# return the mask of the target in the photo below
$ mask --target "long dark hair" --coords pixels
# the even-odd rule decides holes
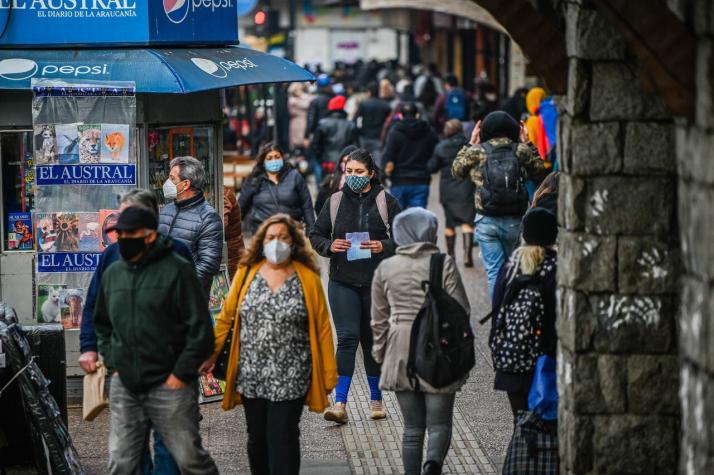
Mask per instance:
[[[285,159],[285,153],[277,144],[271,141],[262,145],[256,158],[256,163],[251,173],[247,179],[251,181],[255,181],[267,174],[264,163],[267,156],[270,152],[279,152],[284,161],[284,169],[290,165]]]
[[[371,180],[371,186],[381,185],[380,174],[380,170],[373,158],[372,154],[363,148],[359,148],[349,154],[347,160],[348,162],[353,160],[357,161],[365,166],[370,173],[374,171],[374,175]]]

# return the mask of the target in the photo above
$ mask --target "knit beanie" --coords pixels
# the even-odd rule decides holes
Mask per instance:
[[[328,110],[330,111],[339,110],[343,110],[345,106],[346,100],[344,96],[339,95],[334,97],[328,102]]]
[[[523,234],[523,239],[527,245],[532,245],[546,247],[555,244],[558,232],[557,220],[554,214],[543,208],[535,207],[527,212],[523,218],[522,222]]]

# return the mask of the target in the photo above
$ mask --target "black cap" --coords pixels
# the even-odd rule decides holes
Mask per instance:
[[[139,207],[127,207],[120,215],[115,225],[107,229],[107,232],[112,231],[133,231],[144,228],[152,230],[156,230],[158,227],[158,221],[156,215],[147,209]]]
[[[522,222],[523,230],[523,238],[526,244],[530,245],[546,247],[555,244],[558,232],[557,220],[554,214],[543,208],[536,207],[528,211],[523,218]]]

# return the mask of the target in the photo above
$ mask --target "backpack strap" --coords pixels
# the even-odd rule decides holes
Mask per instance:
[[[390,229],[388,210],[386,198],[386,192],[382,188],[376,197],[376,204],[381,218],[386,228],[387,232],[387,236],[391,239],[391,227]]]
[[[441,253],[436,253],[431,255],[430,262],[430,273],[429,284],[432,289],[441,289],[443,280],[443,269],[445,262],[445,254]]]
[[[337,191],[330,196],[329,209],[331,225],[331,238],[335,237],[334,236],[334,231],[336,220],[337,214],[343,195],[343,191]]]

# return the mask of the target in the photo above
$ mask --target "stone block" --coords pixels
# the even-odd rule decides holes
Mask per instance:
[[[675,339],[674,325],[675,313],[675,307],[672,298],[659,296],[634,296],[608,295],[610,296],[591,296],[591,306],[597,314],[597,326],[593,339],[595,350],[602,353],[622,354],[633,353],[643,353],[664,354],[669,353],[674,349]]]
[[[709,454],[706,447],[703,447],[683,437],[682,440],[680,460],[680,468],[679,473],[687,475],[710,474],[714,473],[714,456]]]
[[[639,175],[657,173],[674,173],[676,166],[674,131],[674,124],[650,122],[632,122],[625,125],[625,143],[623,169],[625,173]]]
[[[709,367],[711,371],[714,367],[710,364],[714,350],[712,335],[712,318],[714,318],[714,298],[711,287],[693,276],[685,276],[682,278],[679,319],[679,346],[681,355],[703,368]]]
[[[573,123],[571,127],[571,174],[577,176],[586,176],[615,174],[622,169],[622,155],[620,135],[620,127],[618,122],[605,122],[603,123]]]
[[[589,92],[591,80],[589,63],[585,61],[572,57],[569,61],[568,82],[566,99],[565,104],[565,111],[570,115],[575,117],[587,114],[589,96]]]
[[[633,355],[627,358],[627,390],[628,412],[634,414],[642,414],[679,415],[678,389],[679,375],[679,363],[677,355]]]
[[[573,359],[572,366],[572,386],[571,390],[572,398],[571,405],[577,414],[617,414],[626,412],[627,404],[627,365],[626,358],[621,356],[589,354],[576,354]]]
[[[681,418],[683,437],[699,446],[708,448],[713,455],[712,447],[714,446],[714,378],[710,375],[685,360],[682,365],[680,375],[679,399],[681,404]]]
[[[691,0],[666,0],[667,7],[669,8],[671,12],[675,14],[682,22],[687,23],[689,17]]]
[[[661,97],[655,93],[645,93],[641,85],[638,66],[634,64],[627,64],[620,62],[595,62],[592,66],[592,83],[590,99],[590,118],[594,121],[625,120],[664,119],[671,117],[670,113]]]
[[[585,181],[576,177],[564,173],[559,176],[559,190],[558,203],[559,223],[566,229],[570,231],[580,231],[584,228],[585,222],[585,205],[587,201],[587,190]]]
[[[559,238],[559,282],[574,289],[586,292],[593,292],[614,291],[616,284],[616,238],[609,236],[598,236],[561,230]]]
[[[691,127],[679,126],[676,135],[677,167],[678,175],[682,178],[708,185],[714,185],[714,135],[694,126]]]
[[[594,429],[592,417],[580,415],[566,410],[559,409],[559,448],[561,464],[561,473],[585,474],[591,472],[593,464],[593,455],[592,442]]]
[[[696,33],[702,35],[714,33],[714,4],[709,0],[693,0],[693,13],[692,17],[694,28]],[[683,3],[685,0],[677,0]]]
[[[679,274],[679,249],[672,244],[653,238],[646,237],[640,238],[622,236],[618,240],[617,254],[618,272],[618,293],[649,295],[654,294],[671,293],[675,291]],[[667,240],[673,241],[668,235]]]
[[[705,280],[714,280],[714,247],[710,245],[714,240],[714,209],[712,205],[714,201],[714,190],[694,183],[680,182],[679,187],[678,213],[681,245],[682,249],[682,260],[685,270]]]
[[[678,421],[677,417],[656,416],[611,415],[594,417],[593,448],[594,472],[598,474],[656,474],[675,473],[677,468],[678,438]]]
[[[698,41],[695,71],[696,103],[696,124],[705,129],[710,129],[714,128],[714,40],[707,38]]]
[[[559,311],[556,323],[558,337],[562,346],[572,352],[577,352],[588,351],[592,346],[592,338],[597,322],[595,318],[588,299],[586,295],[580,292],[564,287],[559,293]]]
[[[606,177],[593,179],[588,182],[588,193],[585,214],[586,221],[585,232],[608,235],[621,234],[638,236],[647,235],[672,235],[676,185],[675,179],[665,178]]]
[[[558,121],[558,133],[557,154],[561,172],[569,174],[571,169],[571,135],[573,118],[568,114],[563,114]]]
[[[565,18],[566,26],[566,54],[570,57],[576,57],[591,60],[619,60],[624,59],[626,44],[622,36],[607,19],[596,11],[571,4],[567,4]]]

